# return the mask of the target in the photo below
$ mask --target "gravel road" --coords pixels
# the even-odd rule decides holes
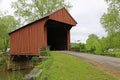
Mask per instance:
[[[102,69],[106,71],[106,69],[107,69],[107,72],[113,74],[118,77],[120,78],[120,58],[111,57],[105,56],[96,55],[92,54],[80,53],[68,51],[61,51],[67,54],[75,56],[81,59],[82,60],[92,64],[93,65],[97,66],[98,65],[104,66],[104,68],[107,68],[105,69]]]

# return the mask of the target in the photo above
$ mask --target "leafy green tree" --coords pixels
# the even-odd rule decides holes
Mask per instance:
[[[108,11],[106,14],[105,12],[101,19],[101,23],[102,23],[104,28],[105,28],[109,35],[111,35],[117,32],[120,32],[120,0],[106,0],[106,3],[107,1],[109,8],[108,6]]]
[[[79,45],[80,51],[81,51],[85,50],[85,44],[83,43],[79,43]]]
[[[61,7],[65,7],[66,9],[70,9],[71,8],[71,4],[70,3],[65,1],[66,0],[18,0],[14,2],[12,2],[12,7],[14,10],[15,15],[21,20],[22,20],[22,22],[23,24],[33,21],[42,17],[49,14],[54,11],[61,8]]]
[[[110,36],[108,36],[111,41],[111,42],[110,45],[111,43],[111,48],[120,48],[120,32],[118,32]]]
[[[111,44],[111,40],[110,42],[109,37],[102,37],[104,38],[100,39],[101,46],[102,50],[101,48],[102,52],[108,51],[107,50],[110,48]]]
[[[91,34],[91,36],[90,34],[86,42],[86,48],[87,50],[91,50],[93,52],[96,50],[94,42],[97,40],[98,40],[98,38],[95,34]]]
[[[6,15],[0,17],[0,50],[4,51],[5,53],[7,49],[9,46],[9,38],[8,33],[15,29],[19,26],[19,20],[16,20],[13,16],[9,15],[4,16]]]
[[[99,39],[97,35],[93,34],[92,34],[90,35],[89,36],[89,37],[86,42],[86,49],[91,51],[95,53],[96,54],[102,54],[104,51],[101,43],[101,39]]]
[[[98,54],[102,54],[103,52],[102,47],[100,41],[101,40],[96,40],[93,45],[95,46],[95,50],[94,53]]]
[[[103,14],[102,19],[101,17],[101,22],[103,26],[108,33],[108,36],[106,38],[102,38],[100,42],[101,42],[102,48],[103,51],[107,51],[109,49],[119,49],[120,47],[120,0],[106,0],[106,1],[108,5],[108,12]]]

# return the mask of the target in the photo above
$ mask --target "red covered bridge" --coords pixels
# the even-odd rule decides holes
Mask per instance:
[[[65,8],[63,8],[51,14],[40,19],[26,25],[10,33],[9,32],[10,38],[10,54],[14,56],[15,55],[27,55],[32,56],[37,55],[35,56],[39,55],[40,51],[40,50],[42,47],[46,47],[49,46],[51,50],[70,50],[70,29],[77,24],[77,23],[67,11]]]

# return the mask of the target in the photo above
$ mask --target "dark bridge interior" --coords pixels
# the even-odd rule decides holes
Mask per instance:
[[[59,22],[53,21],[48,21],[47,24],[47,44],[50,48],[50,50],[67,50],[68,46],[68,31],[69,31],[71,27],[70,26]]]

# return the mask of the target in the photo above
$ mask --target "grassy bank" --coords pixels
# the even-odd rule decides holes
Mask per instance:
[[[40,78],[37,80],[117,80],[117,79],[103,72],[88,64],[82,61],[75,57],[65,54],[58,52],[51,52],[51,56],[53,57],[47,60],[42,63],[43,73],[42,73]]]

